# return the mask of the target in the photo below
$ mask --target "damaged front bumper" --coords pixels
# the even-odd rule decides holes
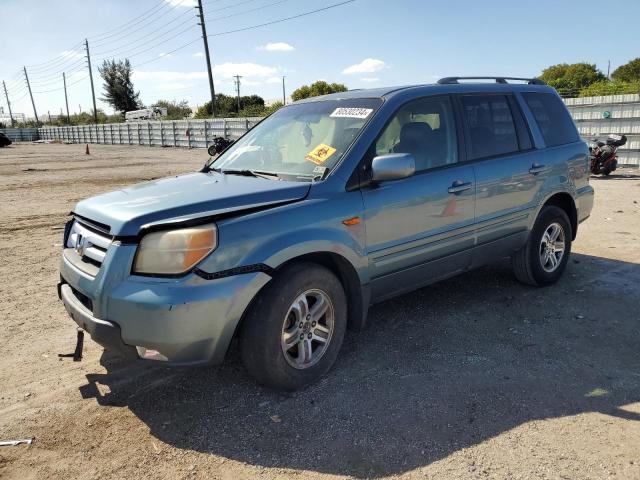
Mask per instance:
[[[129,358],[141,358],[149,360],[162,360],[169,364],[181,365],[218,364],[222,362],[237,326],[250,302],[271,277],[264,272],[246,273],[208,281],[195,274],[176,279],[164,279],[131,275],[130,268],[135,250],[134,246],[113,244],[109,249],[104,262],[94,277],[74,264],[72,255],[63,254],[60,267],[61,281],[58,291],[66,310],[76,323],[90,334],[92,339],[107,349]]]

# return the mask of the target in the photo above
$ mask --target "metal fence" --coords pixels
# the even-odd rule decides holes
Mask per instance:
[[[0,133],[1,132],[5,133],[13,142],[26,141],[35,141],[39,139],[39,134],[38,129],[34,128],[9,128],[7,129],[0,129]]]
[[[221,119],[132,122],[113,124],[84,125],[80,126],[42,127],[38,129],[41,140],[55,140],[73,143],[91,143],[121,145],[165,146],[195,148],[205,148],[211,144],[214,138],[219,136],[234,139],[239,137],[259,122],[262,117],[251,117],[247,118],[231,118]]]
[[[610,133],[627,135],[627,143],[618,149],[618,161],[620,165],[640,166],[640,94],[627,94],[621,95],[574,98],[564,100],[575,122],[582,137],[586,140],[597,138],[603,139]]]

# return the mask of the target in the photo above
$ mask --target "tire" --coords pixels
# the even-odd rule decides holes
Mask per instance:
[[[292,265],[283,270],[261,291],[249,310],[240,330],[240,355],[247,370],[256,381],[271,388],[288,391],[299,389],[316,381],[329,370],[337,358],[344,336],[347,320],[347,301],[341,282],[331,271],[317,264],[305,262]],[[313,318],[314,305],[326,305],[326,313]],[[300,341],[300,335],[304,336],[304,341]],[[304,308],[305,301],[308,309]]]
[[[566,267],[571,251],[572,231],[570,221],[565,211],[555,206],[545,206],[540,212],[526,243],[521,249],[512,256],[512,264],[516,278],[523,283],[535,286],[546,286],[554,284],[562,275]],[[555,226],[560,227],[561,231],[555,241],[547,242],[548,236],[543,240],[545,233],[556,234]],[[559,253],[560,243],[564,244],[561,257]],[[555,265],[551,256],[555,257]],[[559,241],[562,235],[563,241]]]

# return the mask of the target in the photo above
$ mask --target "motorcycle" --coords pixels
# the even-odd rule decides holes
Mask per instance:
[[[219,154],[232,144],[234,141],[230,139],[222,137],[215,137],[212,144],[208,148],[208,152],[209,156],[213,157]]]
[[[592,143],[589,147],[590,172],[596,175],[600,174],[607,176],[617,168],[617,151],[619,147],[626,144],[627,138],[625,135],[610,134],[604,142],[597,139],[592,139]]]

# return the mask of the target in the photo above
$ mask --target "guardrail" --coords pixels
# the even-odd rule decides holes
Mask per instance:
[[[233,118],[198,120],[155,121],[73,126],[46,126],[38,129],[41,140],[55,140],[73,143],[91,143],[121,145],[139,145],[167,147],[206,148],[213,142],[214,137],[238,138],[258,123],[263,118],[259,117],[250,117],[246,118]]]

